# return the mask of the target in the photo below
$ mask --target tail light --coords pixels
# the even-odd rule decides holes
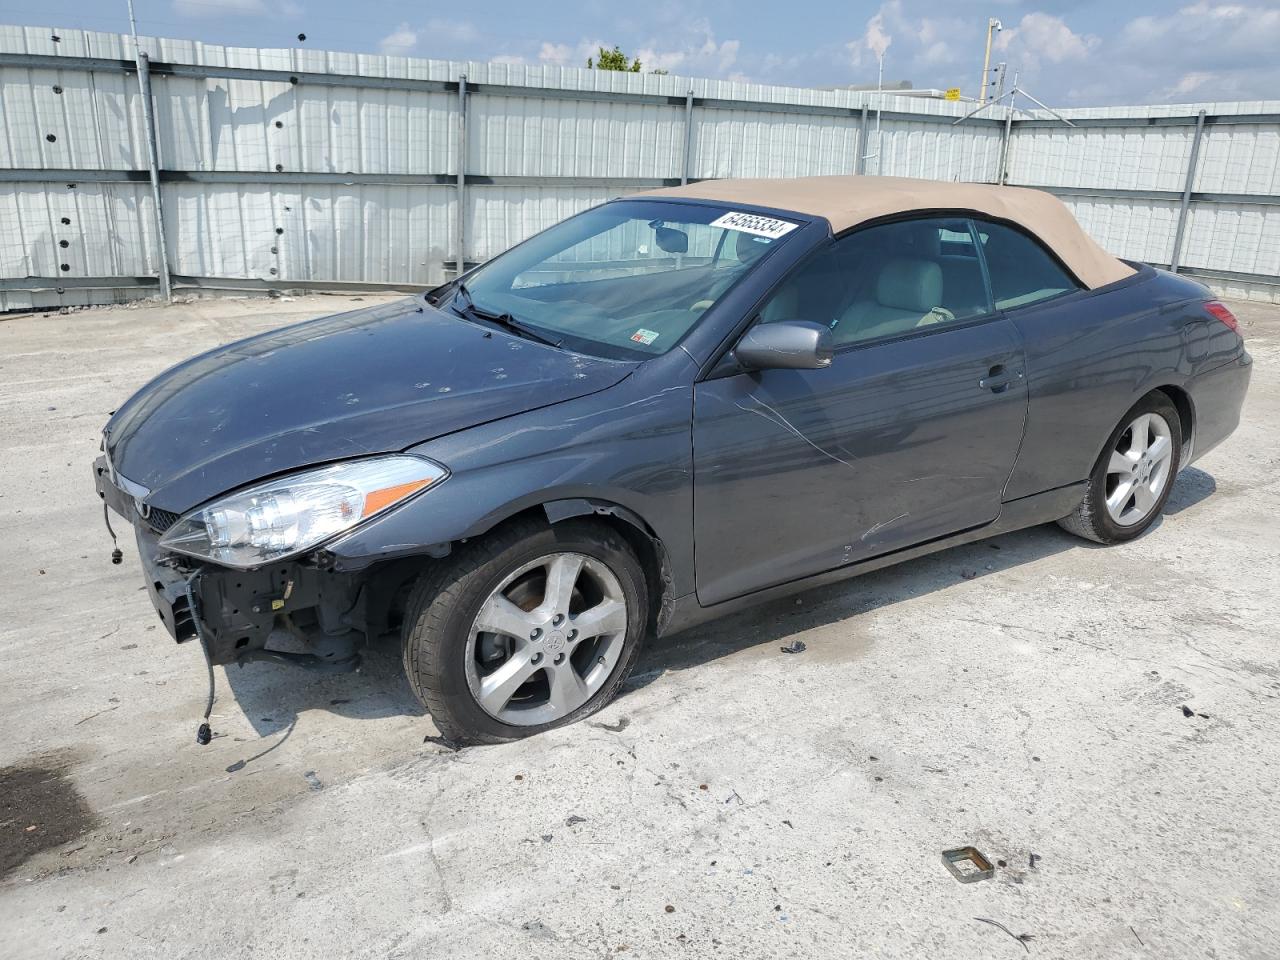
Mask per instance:
[[[1208,314],[1221,322],[1234,332],[1238,332],[1238,321],[1234,314],[1221,301],[1209,301],[1205,303],[1204,308]]]

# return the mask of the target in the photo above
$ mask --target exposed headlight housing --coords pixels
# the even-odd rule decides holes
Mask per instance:
[[[233,493],[182,517],[165,534],[159,544],[164,549],[240,569],[248,569],[305,552],[446,479],[448,470],[430,460],[406,455],[394,455],[349,462],[307,470]]]

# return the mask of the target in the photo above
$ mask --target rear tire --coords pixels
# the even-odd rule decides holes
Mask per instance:
[[[1161,514],[1177,476],[1182,450],[1181,423],[1177,409],[1164,393],[1155,392],[1141,399],[1122,419],[1109,438],[1089,478],[1085,496],[1072,513],[1057,522],[1064,530],[1104,545],[1122,543],[1142,535]]]
[[[458,548],[451,558],[424,572],[409,597],[403,631],[403,661],[409,683],[444,737],[458,743],[498,743],[517,739],[580,720],[611,702],[634,665],[647,625],[647,581],[634,551],[620,535],[603,524],[570,520],[553,525],[522,519]]]

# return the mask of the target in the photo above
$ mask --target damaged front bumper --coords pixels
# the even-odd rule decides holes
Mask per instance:
[[[134,532],[148,595],[167,632],[179,643],[202,637],[211,664],[243,663],[253,660],[271,660],[330,670],[353,669],[360,663],[356,645],[388,630],[388,617],[395,599],[368,576],[368,571],[345,573],[320,568],[310,557],[273,563],[253,570],[237,570],[195,560],[161,549],[160,536],[178,517],[150,509],[113,474],[104,455],[94,462],[96,492],[108,508],[129,523]],[[384,584],[396,582],[394,577],[378,579]]]

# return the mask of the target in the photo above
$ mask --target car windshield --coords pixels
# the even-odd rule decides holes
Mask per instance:
[[[617,359],[642,359],[670,351],[705,312],[757,264],[763,254],[801,224],[797,221],[712,205],[660,201],[618,200],[563,221],[491,261],[465,278],[465,291],[454,288],[452,306],[461,314],[503,322],[530,335],[585,353]]]

